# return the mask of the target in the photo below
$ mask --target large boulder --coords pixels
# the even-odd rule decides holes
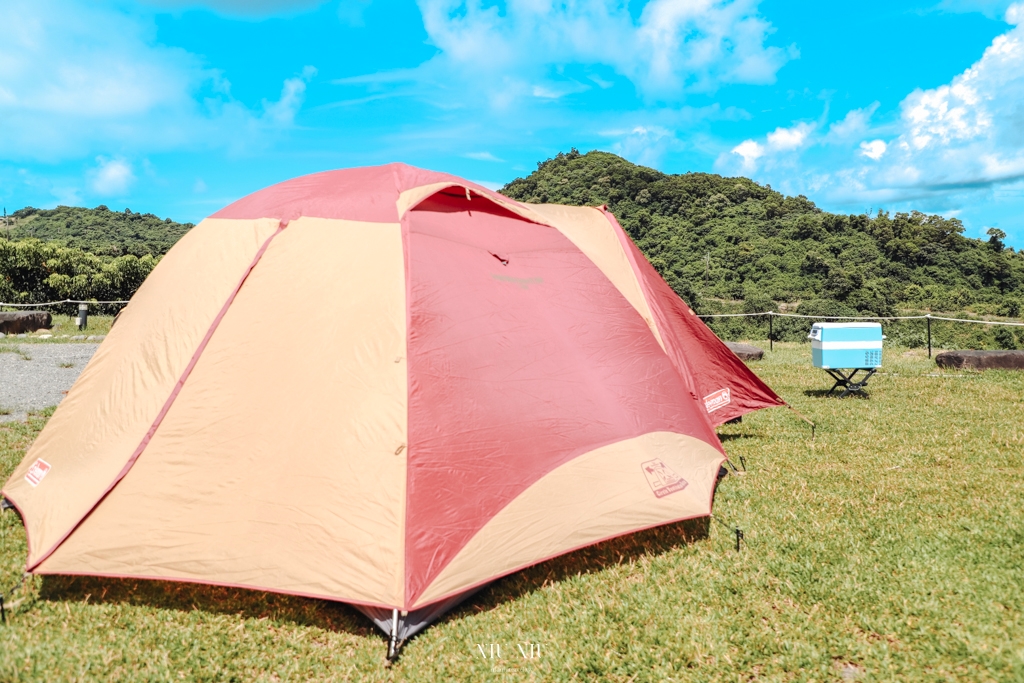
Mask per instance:
[[[730,350],[737,355],[740,359],[745,361],[758,360],[762,359],[764,352],[762,349],[749,344],[727,341],[725,343]]]
[[[0,332],[7,334],[15,334],[33,332],[39,329],[52,327],[52,317],[50,313],[45,311],[20,311],[18,312],[0,312]]]
[[[990,369],[1024,370],[1024,350],[1003,350],[997,351],[968,350],[964,351],[948,351],[937,354],[935,358],[937,365],[944,368],[985,370]]]

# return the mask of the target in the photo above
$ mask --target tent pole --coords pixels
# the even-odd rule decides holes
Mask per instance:
[[[399,628],[398,624],[399,616],[399,612],[397,608],[393,609],[391,631],[388,648],[387,659],[389,661],[393,661],[397,658],[398,650],[398,638]]]

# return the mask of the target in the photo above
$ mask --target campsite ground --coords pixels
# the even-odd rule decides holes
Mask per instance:
[[[408,644],[398,664],[383,667],[384,641],[360,614],[343,605],[239,590],[170,583],[51,577],[32,577],[21,591],[4,595],[13,606],[1,631],[0,680],[574,680],[1023,680],[1024,665],[1024,374],[942,372],[922,352],[887,348],[884,371],[870,381],[870,397],[839,400],[822,396],[829,384],[823,372],[810,369],[807,345],[780,345],[754,368],[770,385],[819,426],[813,443],[808,426],[786,409],[762,411],[721,429],[724,446],[737,463],[743,455],[749,471],[722,481],[715,505],[716,516],[745,530],[746,545],[739,554],[726,527],[712,523],[709,538],[688,540],[679,524],[623,538],[536,566],[498,582]],[[0,590],[18,583],[25,556],[25,535],[16,513],[0,516]],[[46,412],[22,422],[0,424],[0,465],[6,478],[45,422]],[[535,644],[533,659],[521,656],[518,644]],[[493,645],[500,645],[502,659],[485,658]]]

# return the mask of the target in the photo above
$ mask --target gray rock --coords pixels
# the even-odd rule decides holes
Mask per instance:
[[[19,311],[17,312],[0,312],[0,333],[13,334],[31,332],[43,328],[50,328],[52,324],[52,317],[50,313],[45,311]]]
[[[86,339],[89,341],[100,341],[104,340],[106,335],[89,335]]]
[[[70,337],[70,340],[84,340],[86,339],[86,335],[74,335]]]
[[[763,359],[764,350],[749,344],[734,342],[725,342],[727,347],[742,360],[746,361]]]
[[[985,370],[990,369],[1024,370],[1024,350],[985,351],[979,350],[968,350],[964,351],[948,351],[937,354],[935,360],[937,365],[944,368]]]

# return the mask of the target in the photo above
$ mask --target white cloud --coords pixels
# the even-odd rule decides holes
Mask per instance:
[[[489,152],[471,152],[463,155],[464,157],[476,160],[496,162],[503,162],[504,160],[497,157]]]
[[[35,159],[53,162],[113,150],[136,154],[187,147],[258,147],[269,133],[290,125],[305,88],[304,80],[286,82],[281,102],[264,104],[263,111],[249,109],[230,96],[230,86],[217,71],[206,68],[199,57],[182,50],[156,44],[153,19],[135,15],[104,2],[37,0],[5,0],[0,6],[0,26],[4,27],[0,55],[0,158],[11,160]]]
[[[778,160],[788,156],[804,147],[809,137],[817,129],[817,124],[813,123],[802,122],[788,128],[778,127],[773,132],[766,134],[764,144],[749,138],[730,150],[730,155],[739,156],[741,161],[739,170],[748,174],[756,171],[761,164],[759,160],[764,159],[768,160],[770,166],[775,164]],[[722,167],[731,166],[727,155],[722,155],[716,165]]]
[[[1012,0],[941,0],[938,4],[938,9],[949,12],[956,13],[968,13],[979,12],[990,18],[997,19],[1003,17],[1008,6],[1012,4]]]
[[[860,143],[861,154],[864,156],[877,161],[883,156],[887,149],[887,145],[882,139],[877,139],[869,142],[865,141]]]
[[[881,104],[876,101],[866,108],[852,110],[841,120],[830,125],[827,136],[830,142],[842,143],[854,138],[860,138],[866,135],[872,116]]]
[[[747,140],[734,147],[731,151],[732,154],[736,154],[742,158],[742,167],[744,171],[749,172],[756,169],[756,161],[766,154],[763,146],[753,140]]]
[[[630,79],[642,94],[652,99],[679,100],[690,91],[712,91],[724,83],[773,83],[778,69],[797,54],[793,51],[764,45],[772,27],[757,14],[756,0],[648,0],[635,22],[626,3],[606,0],[580,0],[568,3],[539,0],[509,0],[502,9],[495,5],[485,6],[476,0],[419,0],[429,41],[442,51],[432,62],[450,77],[453,69],[468,74],[485,74],[494,79],[495,88],[506,91],[521,89],[521,80],[533,84],[525,92],[559,92],[551,83],[561,81],[556,68],[565,65],[604,65]]]
[[[293,124],[295,115],[303,102],[306,89],[306,84],[317,72],[316,68],[307,65],[303,68],[302,75],[284,80],[280,98],[276,101],[271,102],[263,99],[263,107],[268,118],[279,125],[284,126],[289,126]]]
[[[196,9],[206,9],[224,16],[246,19],[261,19],[274,16],[293,16],[316,8],[324,4],[328,0],[144,0],[145,4],[158,8],[178,11]],[[342,7],[363,4],[358,0],[341,0]]]
[[[993,188],[1024,179],[1024,23],[997,37],[972,66],[940,87],[908,93],[896,111],[887,114],[885,124],[873,125],[871,119],[878,105],[851,112],[822,135],[806,128],[779,129],[760,140],[748,140],[720,157],[717,166],[721,172],[755,173],[757,177],[789,193],[813,193],[825,203],[860,207],[865,203],[910,203],[933,210],[948,209],[974,195],[993,193]],[[794,151],[784,149],[788,143],[799,144]]]
[[[131,166],[128,162],[122,159],[109,159],[102,156],[96,157],[97,167],[89,172],[90,186],[93,191],[102,196],[124,196],[136,179]]]
[[[815,127],[813,124],[801,123],[787,129],[780,127],[767,135],[768,148],[774,151],[789,151],[797,149],[803,145],[809,134]]]
[[[363,27],[365,24],[364,15],[366,10],[370,4],[371,0],[341,0],[338,7],[337,14],[341,22],[346,25],[354,27]]]
[[[1019,3],[1012,4],[1006,11],[1004,16],[1007,23],[1013,25],[1019,25],[1024,22],[1024,2],[1017,2]]]
[[[633,127],[630,131],[614,131],[610,133],[619,139],[612,146],[611,151],[633,162],[644,166],[653,167],[658,167],[666,153],[681,146],[673,131],[660,125],[642,125]]]

